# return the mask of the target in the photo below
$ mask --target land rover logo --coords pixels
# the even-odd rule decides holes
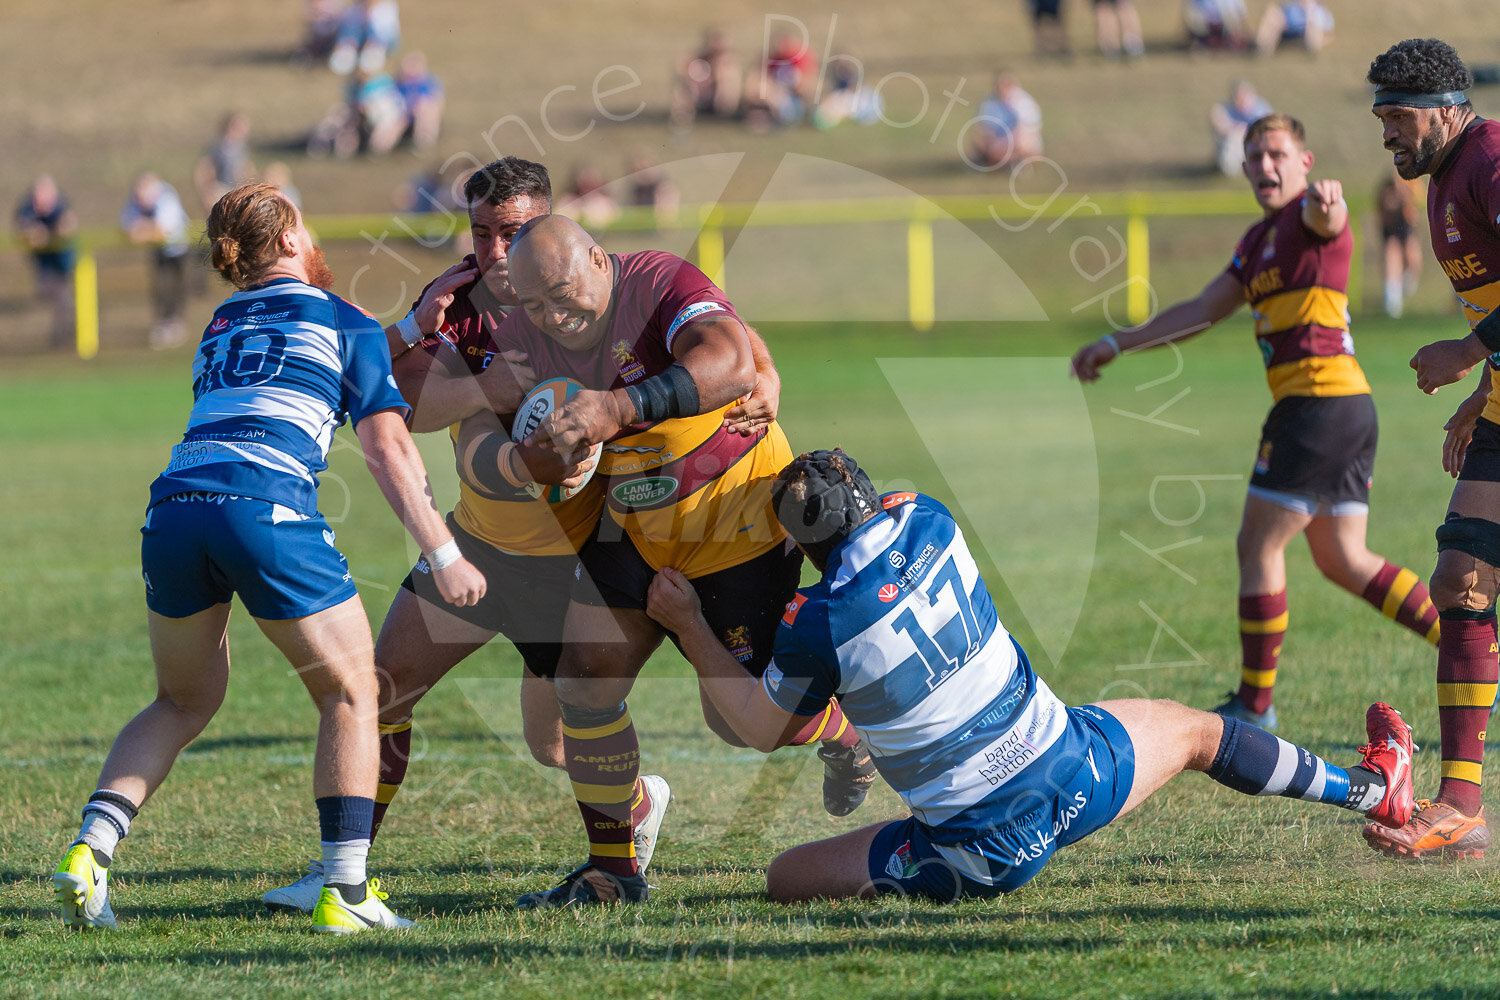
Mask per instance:
[[[637,508],[650,506],[675,493],[679,482],[672,477],[661,476],[636,479],[614,486],[611,490],[611,496],[621,506]]]

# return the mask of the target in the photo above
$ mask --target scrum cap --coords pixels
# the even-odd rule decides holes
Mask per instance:
[[[879,496],[868,477],[850,456],[838,449],[803,453],[782,471],[772,493],[772,501],[778,519],[792,537],[817,559],[824,561],[834,546],[881,509]]]

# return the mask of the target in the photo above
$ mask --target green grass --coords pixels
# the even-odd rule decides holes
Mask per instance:
[[[185,358],[125,355],[85,369],[48,359],[22,361],[0,374],[0,510],[0,601],[0,995],[249,996],[339,995],[1028,997],[1484,997],[1500,993],[1494,936],[1497,878],[1489,862],[1409,867],[1377,858],[1360,841],[1356,816],[1284,800],[1250,801],[1194,774],[1178,779],[1133,815],[1059,855],[1029,887],[1004,900],[943,907],[920,902],[770,904],[763,896],[762,867],[782,847],[898,814],[899,802],[883,788],[852,818],[832,821],[819,809],[819,770],[803,750],[762,757],[721,745],[700,722],[689,672],[674,654],[656,657],[631,697],[647,767],[668,776],[678,797],[666,819],[651,905],[618,911],[516,914],[514,897],[549,884],[585,850],[565,780],[530,763],[519,735],[516,656],[503,642],[476,654],[421,703],[415,762],[372,860],[400,912],[422,920],[421,932],[333,941],[312,937],[305,919],[263,916],[258,895],[290,878],[316,849],[309,766],[316,716],[298,683],[239,611],[231,628],[235,670],[224,709],[144,810],[115,867],[113,894],[122,929],[115,934],[69,935],[56,922],[49,881],[113,734],[153,693],[135,546],[146,486],[179,433],[188,398]],[[921,337],[899,326],[765,326],[785,376],[784,420],[794,448],[845,445],[885,489],[912,484],[951,503],[982,560],[1002,615],[1054,688],[1070,703],[1134,693],[1211,705],[1236,681],[1234,540],[1244,480],[1206,480],[1202,501],[1186,478],[1245,474],[1267,398],[1251,338],[1241,322],[1186,345],[1175,380],[1137,391],[1174,368],[1170,352],[1124,359],[1085,392],[1064,379],[1065,358],[1092,327],[1017,323],[942,327]],[[1279,690],[1283,734],[1339,761],[1352,757],[1365,704],[1383,698],[1403,709],[1425,748],[1414,760],[1419,793],[1435,789],[1438,756],[1431,649],[1317,577],[1303,546],[1289,552],[1292,619]],[[1372,548],[1426,576],[1449,484],[1437,465],[1442,423],[1457,395],[1420,396],[1404,367],[1411,350],[1454,324],[1367,322],[1358,341],[1384,420],[1370,532]],[[350,447],[337,448],[323,496],[375,624],[413,554]],[[442,501],[452,502],[451,452],[439,434],[422,441]],[[1117,412],[1148,413],[1186,391],[1159,419],[1198,433],[1150,425]]]

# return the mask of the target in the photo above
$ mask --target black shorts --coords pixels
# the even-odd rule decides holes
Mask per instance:
[[[1058,19],[1060,15],[1061,0],[1030,0],[1030,7],[1033,20],[1038,21],[1045,19]]]
[[[749,561],[691,580],[701,600],[704,617],[727,650],[754,676],[760,676],[770,661],[777,627],[800,582],[802,553],[789,542],[790,551],[777,547]],[[579,555],[583,570],[572,598],[580,604],[645,610],[647,593],[655,572],[627,537],[614,540],[591,539]]]
[[[1376,412],[1370,394],[1330,397],[1288,396],[1277,402],[1265,418],[1250,487],[1303,497],[1330,504],[1351,502],[1367,505],[1378,436]]]
[[[576,556],[524,556],[504,552],[464,531],[449,514],[447,523],[463,555],[483,573],[488,584],[485,596],[476,605],[457,607],[443,600],[424,556],[402,582],[402,587],[453,616],[480,628],[505,635],[515,646],[529,671],[536,676],[554,678],[562,646],[563,623],[574,583],[578,560]]]
[[[1500,425],[1480,417],[1477,422],[1465,456],[1459,477],[1459,481],[1500,482]]]
[[[1403,218],[1397,222],[1382,222],[1381,228],[1383,241],[1395,239],[1404,241],[1410,238],[1413,232],[1413,226]]]

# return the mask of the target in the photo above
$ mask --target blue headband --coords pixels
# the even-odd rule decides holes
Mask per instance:
[[[1440,108],[1460,105],[1468,102],[1464,91],[1458,90],[1436,93],[1422,93],[1392,88],[1380,88],[1375,91],[1374,102],[1375,107],[1386,105],[1398,105],[1416,108]]]

